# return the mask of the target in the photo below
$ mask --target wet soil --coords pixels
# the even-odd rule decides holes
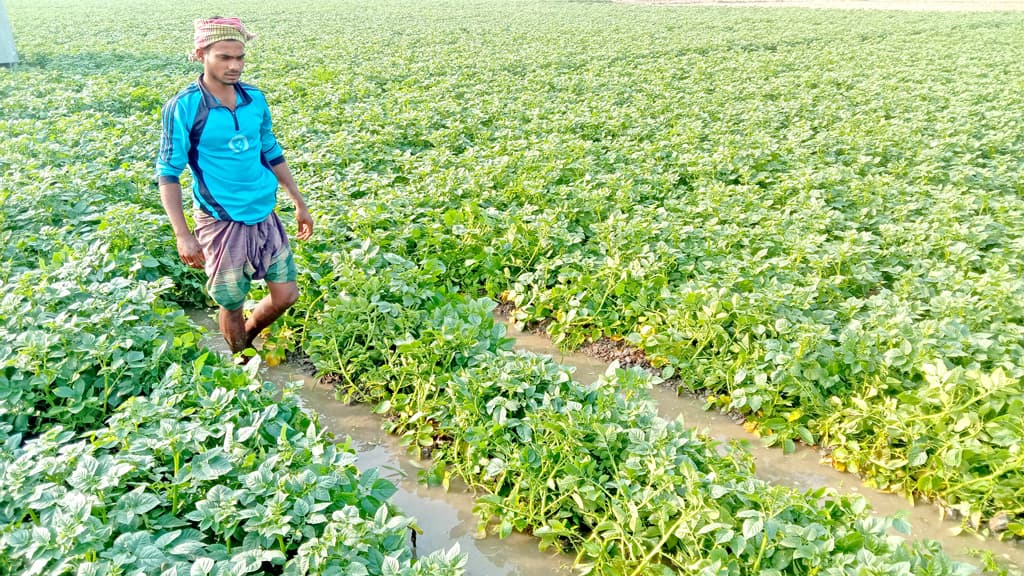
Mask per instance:
[[[376,468],[382,476],[395,483],[399,491],[390,499],[404,514],[415,517],[424,534],[417,536],[416,552],[422,555],[456,545],[469,556],[465,572],[469,576],[550,576],[570,574],[571,558],[538,551],[536,538],[516,533],[503,540],[493,536],[481,539],[476,537],[477,520],[472,511],[475,497],[463,484],[453,482],[448,492],[439,487],[426,486],[417,481],[417,472],[429,464],[412,455],[394,438],[381,430],[382,419],[364,405],[346,405],[335,400],[333,390],[315,382],[307,375],[290,371],[287,365],[266,369],[266,379],[276,383],[301,380],[307,383],[300,395],[307,407],[319,414],[321,423],[340,440],[347,438],[358,456],[357,465],[361,470]]]

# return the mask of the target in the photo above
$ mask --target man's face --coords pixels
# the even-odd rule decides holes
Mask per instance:
[[[202,50],[202,59],[204,67],[204,79],[208,82],[212,81],[227,85],[233,85],[238,82],[244,67],[245,48],[243,43],[233,40],[225,40],[214,43]]]

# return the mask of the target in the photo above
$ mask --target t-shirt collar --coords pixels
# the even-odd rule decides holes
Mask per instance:
[[[196,81],[196,83],[203,95],[205,105],[209,108],[224,106],[220,102],[208,89],[204,80],[204,74],[201,73]],[[242,88],[241,83],[237,82],[233,86],[237,96],[237,102],[236,107],[250,103],[252,100],[251,96]]]

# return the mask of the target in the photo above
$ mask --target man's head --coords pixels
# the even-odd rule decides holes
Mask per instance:
[[[194,50],[191,56],[194,60],[202,62],[204,66],[205,79],[232,85],[238,81],[244,67],[245,43],[256,36],[247,30],[238,18],[228,18],[214,17],[207,19],[195,19]]]
[[[204,71],[204,79],[208,82],[215,82],[227,85],[232,85],[238,82],[244,67],[245,47],[243,43],[236,40],[222,40],[196,50],[196,58],[203,63]]]

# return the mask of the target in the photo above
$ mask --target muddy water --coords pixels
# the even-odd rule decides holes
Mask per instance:
[[[424,534],[417,537],[417,553],[423,555],[458,544],[461,551],[467,554],[466,576],[552,576],[569,575],[572,558],[540,552],[537,547],[537,540],[525,535],[516,533],[502,540],[492,535],[484,539],[474,538],[477,523],[472,511],[474,496],[453,481],[449,493],[438,487],[428,487],[417,482],[417,472],[425,463],[409,455],[394,437],[388,435],[381,430],[382,419],[364,405],[347,406],[335,400],[333,392],[323,385],[319,385],[299,368],[286,363],[279,366],[261,368],[260,374],[263,379],[280,385],[299,380],[306,383],[300,393],[305,406],[319,414],[321,424],[341,442],[348,438],[358,457],[357,466],[362,470],[377,468],[381,476],[389,479],[397,485],[399,491],[390,499],[405,515],[415,517]],[[202,344],[220,353],[229,354],[217,330],[216,323],[204,310],[188,312],[193,321],[208,330]]]
[[[957,559],[975,563],[968,554],[971,549],[989,550],[999,558],[1012,564],[1018,575],[1024,566],[1024,545],[980,539],[970,535],[952,533],[959,523],[949,520],[941,520],[938,507],[925,503],[913,505],[901,497],[864,487],[856,476],[838,471],[820,461],[819,452],[801,445],[794,454],[784,455],[780,449],[767,447],[728,416],[716,411],[703,411],[703,400],[688,395],[678,396],[673,390],[656,386],[650,393],[658,403],[660,415],[671,420],[681,415],[688,426],[706,430],[711,437],[722,442],[733,440],[744,441],[755,459],[757,476],[772,483],[794,487],[803,490],[828,486],[842,493],[861,493],[871,504],[877,514],[886,515],[904,514],[912,526],[912,538],[932,539],[941,542],[945,551]],[[520,332],[509,326],[509,335],[516,339],[518,348],[551,356],[560,363],[576,367],[574,378],[588,384],[604,373],[608,363],[580,354],[563,354],[554,347],[546,336]]]
[[[417,483],[417,472],[425,463],[410,456],[394,437],[386,435],[381,429],[381,418],[364,405],[347,406],[335,400],[332,391],[317,385],[309,377],[285,367],[267,368],[265,373],[268,380],[279,383],[302,380],[307,384],[300,394],[308,407],[320,414],[322,424],[340,440],[349,437],[358,456],[357,466],[361,469],[377,468],[382,476],[391,480],[400,488],[391,501],[405,514],[415,517],[424,533],[417,538],[417,550],[421,555],[456,544],[468,555],[467,574],[473,576],[509,575],[522,576],[569,574],[569,569],[558,570],[564,565],[571,564],[571,558],[553,556],[537,550],[537,540],[522,534],[514,534],[504,540],[491,536],[484,539],[474,538],[477,523],[472,511],[474,496],[453,482],[449,493],[438,487],[430,487]]]
[[[381,475],[395,482],[399,489],[392,501],[406,514],[416,517],[425,534],[418,538],[418,553],[423,554],[457,544],[468,555],[467,574],[471,576],[553,576],[570,574],[571,558],[538,552],[534,539],[518,533],[502,541],[494,537],[475,539],[476,519],[472,512],[473,496],[454,484],[449,492],[417,483],[417,472],[424,463],[409,455],[396,439],[381,431],[381,418],[362,405],[346,406],[335,400],[332,391],[316,383],[299,368],[286,365],[261,369],[265,379],[279,384],[299,380],[306,383],[300,394],[308,407],[320,414],[322,424],[340,440],[349,437],[357,455],[360,469],[379,468]],[[858,493],[864,495],[877,513],[884,515],[904,514],[914,529],[911,537],[939,540],[947,552],[958,559],[976,563],[967,554],[972,549],[988,550],[1018,570],[1024,566],[1024,546],[952,534],[958,523],[940,520],[938,508],[927,504],[910,505],[904,498],[862,487],[859,479],[821,463],[817,451],[800,446],[795,454],[783,455],[780,449],[766,447],[729,417],[718,412],[703,411],[703,401],[690,396],[678,396],[671,390],[657,387],[651,391],[663,418],[674,418],[681,415],[688,425],[705,430],[712,437],[720,441],[740,440],[746,443],[756,462],[757,476],[765,480],[803,490],[827,486],[843,493]],[[518,331],[509,326],[509,335],[515,338],[517,348],[551,356],[556,361],[575,368],[574,376],[580,382],[589,383],[605,372],[608,363],[580,354],[561,354],[547,337]],[[195,322],[210,331],[203,342],[213,349],[226,353],[214,321],[203,311],[194,311],[189,314]]]

